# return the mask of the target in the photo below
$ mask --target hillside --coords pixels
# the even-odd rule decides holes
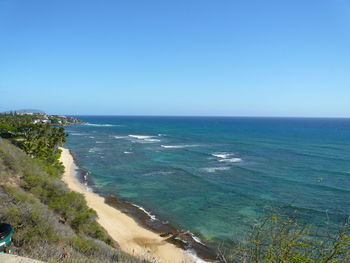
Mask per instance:
[[[17,256],[18,255],[4,254],[0,254],[0,262],[13,263],[42,263],[42,261],[38,261],[36,260],[23,257]]]
[[[44,161],[36,158],[31,158],[24,152],[4,139],[0,139],[0,221],[10,223],[16,231],[13,240],[13,250],[15,254],[44,261],[59,262],[138,262],[139,260],[119,251],[117,245],[97,223],[95,211],[87,207],[85,200],[82,195],[70,191],[60,179],[60,170],[53,168]]]

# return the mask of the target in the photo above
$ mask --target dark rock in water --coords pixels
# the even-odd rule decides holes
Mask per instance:
[[[173,234],[168,232],[166,233],[164,233],[160,234],[160,237],[167,237]]]
[[[212,261],[217,261],[217,254],[215,250],[201,243],[197,242],[189,232],[183,232],[178,230],[169,224],[166,224],[156,218],[152,218],[147,212],[129,202],[118,199],[116,196],[111,195],[107,195],[105,198],[105,203],[110,205],[116,208],[122,212],[127,214],[133,217],[138,223],[152,231],[160,234],[161,237],[164,237],[167,242],[171,243],[184,250],[194,250],[199,257],[205,260]]]
[[[180,248],[185,250],[188,249],[188,244],[183,240],[179,238],[177,234],[176,234],[172,236],[165,240],[170,243],[171,243]]]

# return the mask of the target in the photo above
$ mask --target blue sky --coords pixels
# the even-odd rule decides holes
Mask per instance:
[[[99,1],[77,0],[48,1],[44,0],[0,0],[0,111],[13,109],[32,108],[42,109],[50,113],[65,114],[157,115],[216,115],[239,116],[299,116],[350,117],[350,2],[346,0],[270,0],[260,1],[188,0],[167,1],[163,0],[103,0]]]

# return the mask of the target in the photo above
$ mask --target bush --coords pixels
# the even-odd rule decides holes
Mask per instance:
[[[43,241],[56,242],[58,238],[57,232],[61,232],[61,234],[67,233],[69,235],[68,231],[63,231],[62,226],[59,225],[57,216],[53,213],[44,205],[39,202],[39,200],[30,195],[29,195],[19,188],[7,186],[2,186],[0,189],[0,195],[1,199],[0,208],[1,206],[0,217],[1,221],[10,222],[11,224],[16,230],[14,237],[14,244],[19,247],[22,246],[29,246],[34,243]]]
[[[75,192],[71,192],[61,180],[58,171],[54,169],[48,174],[45,162],[31,158],[8,142],[0,138],[0,221],[11,223],[15,230],[13,241],[15,254],[50,262],[82,263],[127,262],[142,262],[106,244],[110,244],[115,247],[114,241],[110,238],[106,232],[96,221],[96,212],[88,207],[83,196]]]
[[[120,251],[114,249],[103,242],[83,235],[78,235],[72,230],[68,224],[63,224],[59,223],[60,218],[47,206],[41,203],[36,197],[20,188],[11,186],[0,186],[0,221],[11,223],[16,232],[13,237],[14,251],[16,254],[50,262],[77,262],[82,263],[89,262],[93,263],[108,262],[139,262],[139,260],[127,255]],[[102,235],[105,232],[98,232],[103,230],[95,221],[90,227]],[[103,237],[107,239],[108,235]]]
[[[349,235],[350,231],[349,225],[345,224],[343,228],[338,233],[321,235],[310,226],[297,221],[296,217],[291,217],[281,213],[272,213],[255,225],[251,232],[250,237],[246,241],[237,243],[235,247],[225,256],[231,261],[239,262],[272,263],[341,263],[350,262],[350,239]]]
[[[90,255],[94,254],[94,252],[98,250],[98,246],[97,245],[94,241],[86,239],[87,238],[76,237],[70,241],[70,243],[74,249],[75,248],[78,251],[86,255]]]

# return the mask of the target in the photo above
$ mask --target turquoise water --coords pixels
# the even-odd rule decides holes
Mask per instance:
[[[269,207],[279,207],[288,212],[295,212],[306,221],[318,225],[343,223],[350,214],[350,119],[293,119],[271,118],[143,117],[131,117],[77,116],[89,124],[70,126],[66,128],[70,136],[66,145],[75,155],[80,166],[88,171],[97,188],[104,192],[112,193],[143,207],[160,219],[168,222],[180,229],[189,230],[207,240],[229,240],[242,238],[252,224],[265,213]]]

